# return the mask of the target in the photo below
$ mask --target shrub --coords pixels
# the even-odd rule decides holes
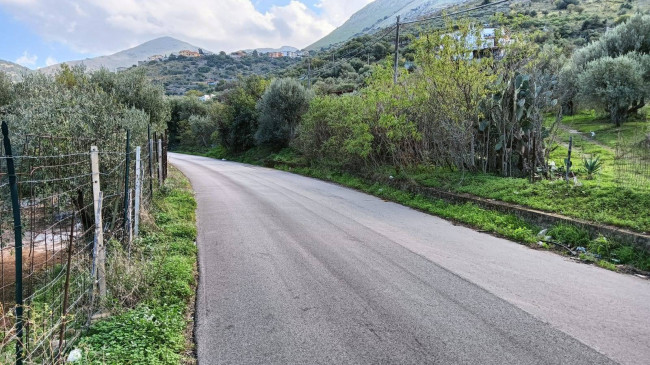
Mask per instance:
[[[589,179],[593,178],[593,175],[601,170],[603,164],[600,160],[600,156],[596,156],[588,159],[586,158],[583,159],[583,165],[587,173]]]
[[[584,71],[578,76],[579,90],[579,96],[590,105],[601,105],[609,112],[611,121],[618,127],[626,119],[631,107],[643,102],[644,97],[648,92],[648,88],[644,81],[645,68],[642,59],[628,55],[613,58],[609,56],[597,59],[588,63]],[[643,57],[648,58],[650,54]]]
[[[6,73],[0,71],[0,113],[2,106],[10,104],[13,100],[13,87],[12,82],[10,78]]]
[[[353,163],[367,156],[371,151],[373,138],[370,133],[368,124],[364,123],[360,120],[359,109],[361,100],[356,96],[325,96],[314,98],[310,104],[309,110],[304,116],[300,124],[298,136],[295,142],[296,147],[309,159],[327,160],[340,165]]]
[[[257,109],[259,113],[259,126],[254,138],[258,144],[266,144],[278,147],[287,147],[290,141],[295,137],[297,128],[302,116],[308,109],[310,100],[312,96],[311,92],[305,89],[298,81],[291,79],[276,79],[270,84],[269,88],[265,91],[257,105]]]
[[[643,107],[644,103],[650,96],[650,58],[650,27],[650,15],[636,15],[627,19],[619,19],[620,23],[612,30],[606,33],[597,41],[575,52],[566,70],[571,72],[562,72],[561,81],[562,88],[570,90],[580,90],[579,100],[597,107],[603,106],[610,115],[610,120],[618,125],[626,120],[628,114],[634,112]],[[571,101],[575,93],[570,93],[564,102]],[[589,24],[597,24],[595,20]]]
[[[127,358],[129,364],[178,364],[180,360],[179,352],[184,349],[184,339],[183,332],[185,325],[182,314],[182,307],[176,306],[155,306],[151,308],[144,305],[137,308],[93,325],[80,343],[80,348],[84,350],[84,363],[93,364],[114,364],[123,363]]]
[[[548,235],[549,235],[559,242],[573,247],[583,246],[584,247],[588,246],[590,242],[590,237],[589,232],[582,228],[570,225],[563,224],[559,224],[548,231]]]

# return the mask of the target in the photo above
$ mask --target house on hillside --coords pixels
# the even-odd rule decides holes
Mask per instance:
[[[472,51],[466,55],[467,59],[481,58],[489,56],[499,60],[505,56],[505,51],[504,47],[513,43],[513,41],[503,28],[497,35],[497,29],[493,27],[484,27],[479,32],[471,31],[465,38],[466,47]],[[461,40],[462,36],[459,32],[454,32],[456,33],[442,35],[442,37],[451,35],[457,40]]]
[[[283,52],[270,52],[266,54],[269,56],[267,57],[274,58],[280,58],[284,56]]]
[[[205,102],[210,100],[216,96],[215,94],[206,94],[200,97],[199,96],[199,100]]]
[[[229,55],[233,58],[237,58],[236,59],[246,56],[248,54],[244,51],[240,51],[233,52]]]
[[[505,54],[504,47],[513,43],[514,42],[502,28],[498,40],[497,37],[497,29],[493,27],[484,27],[480,32],[478,41],[476,37],[473,33],[466,37],[467,47],[472,49],[472,54],[470,58],[479,58],[487,56],[491,56],[497,59],[501,59]]]
[[[149,57],[148,56],[148,61],[158,61],[163,60],[164,56],[162,55],[153,55]]]
[[[297,57],[297,53],[294,51],[284,51],[282,52],[284,57],[292,58],[296,58]]]
[[[192,57],[196,58],[201,56],[199,52],[192,51],[188,50],[181,50],[179,53],[180,56],[188,57]]]

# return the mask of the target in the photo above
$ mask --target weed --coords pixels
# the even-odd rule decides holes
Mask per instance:
[[[108,275],[110,279],[108,283],[114,310],[117,315],[93,324],[80,342],[80,347],[83,351],[83,362],[90,364],[179,364],[186,344],[184,335],[187,323],[185,312],[194,292],[196,269],[196,252],[195,203],[188,181],[176,170],[172,168],[165,186],[156,195],[154,201],[154,225],[142,226],[142,236],[133,243],[130,257],[118,242],[109,242]]]
[[[600,156],[596,156],[588,159],[586,158],[583,159],[583,165],[587,173],[589,179],[593,179],[593,175],[601,170],[603,164],[600,160]]]
[[[617,271],[617,266],[612,263],[605,260],[599,260],[597,263],[598,266],[612,271]]]
[[[589,233],[587,230],[575,226],[563,224],[558,224],[560,225],[555,226],[548,231],[548,235],[549,235],[559,242],[567,245],[571,247],[576,247],[580,246],[585,247],[589,245],[591,241]]]

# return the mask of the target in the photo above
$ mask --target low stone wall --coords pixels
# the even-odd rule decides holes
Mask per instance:
[[[526,221],[541,227],[546,228],[561,223],[573,225],[581,227],[587,230],[594,235],[601,234],[616,241],[639,246],[650,252],[650,235],[639,233],[612,225],[598,224],[580,219],[572,218],[558,214],[541,211],[514,204],[496,200],[478,197],[470,194],[456,193],[442,190],[430,187],[424,187],[414,182],[399,180],[384,180],[383,182],[388,184],[396,188],[427,197],[441,199],[453,203],[463,203],[470,202],[487,209],[495,210],[507,213],[513,214]]]

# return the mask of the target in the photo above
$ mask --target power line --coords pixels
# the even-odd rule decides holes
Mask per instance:
[[[370,44],[366,44],[359,48],[355,50],[350,51],[339,58],[340,61],[346,58],[352,58],[357,56],[363,51],[371,47],[372,47],[378,43],[391,33],[395,29],[394,25],[383,32],[374,42]],[[318,73],[312,74],[312,77],[320,76],[325,71],[333,68],[337,65],[332,62],[329,65],[321,67],[315,70]]]
[[[512,0],[502,0],[497,2],[486,4],[471,8],[462,10],[456,12],[438,15],[427,18],[409,21],[405,22],[401,22],[400,25],[406,25],[415,23],[424,22],[430,20],[437,19],[441,18],[445,16],[450,16],[464,13],[469,12],[475,10],[497,5],[511,1]]]
[[[452,13],[442,14],[426,18],[404,22],[400,22],[388,28],[371,44],[364,45],[355,50],[352,50],[341,56],[337,59],[341,60],[358,56],[361,52],[378,43],[382,40],[394,30],[398,32],[400,26],[424,22],[431,20],[438,19],[448,16],[452,16],[476,10],[498,5],[512,1],[513,0],[502,0],[495,2],[457,11]],[[313,74],[308,73],[308,78],[321,76],[326,70],[330,70],[337,66],[333,61],[328,65],[311,71],[317,72]],[[334,56],[335,51],[332,51]]]

